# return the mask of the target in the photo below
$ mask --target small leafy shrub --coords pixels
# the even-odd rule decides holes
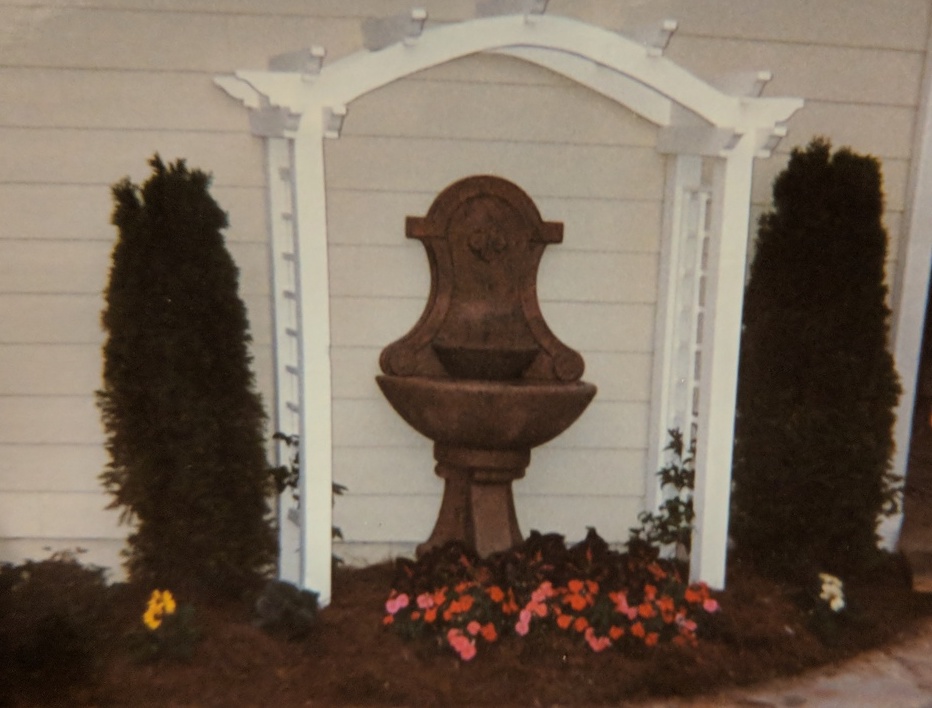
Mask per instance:
[[[287,465],[274,466],[270,471],[277,494],[282,494],[288,489],[292,490],[293,499],[299,500],[298,490],[300,473],[299,440],[298,435],[290,435],[276,431],[272,439],[283,441],[291,452]],[[347,490],[346,486],[333,482],[332,487],[333,498],[344,494]],[[332,526],[332,539],[343,539],[342,531],[338,526]]]
[[[644,511],[639,515],[640,527],[631,529],[632,539],[642,540],[651,545],[667,546],[672,545],[683,549],[686,554],[690,552],[694,517],[693,494],[695,479],[694,461],[695,451],[695,439],[691,440],[688,449],[684,449],[684,441],[682,431],[672,428],[668,431],[670,441],[664,450],[671,451],[671,461],[656,474],[660,477],[662,489],[665,495],[658,512]]]
[[[427,553],[418,561],[399,560],[396,564],[396,576],[385,606],[384,626],[407,638],[432,637],[438,646],[450,648],[465,662],[474,658],[481,646],[494,643],[506,636],[523,637],[550,632],[566,633],[599,652],[612,648],[638,653],[663,642],[694,647],[708,618],[720,609],[704,584],[685,584],[675,563],[659,559],[657,549],[642,541],[633,540],[627,553],[613,552],[592,528],[584,541],[568,549],[559,535],[534,533],[518,548],[482,559],[461,543],[453,542]]]
[[[3,672],[9,678],[1,682],[7,690],[36,701],[65,700],[96,681],[101,667],[99,658],[107,637],[108,590],[103,569],[79,564],[74,553],[61,552],[44,561],[29,561],[18,565],[0,564],[0,651],[3,655]]]
[[[799,603],[806,614],[810,630],[826,645],[833,646],[839,642],[844,628],[852,622],[853,614],[841,579],[829,573],[821,572],[816,574],[804,585]]]
[[[256,602],[257,626],[273,635],[278,635],[292,641],[305,638],[312,632],[318,621],[318,593],[298,588],[294,585],[283,581],[273,580],[268,582]]]
[[[170,591],[156,589],[151,594],[141,618],[142,627],[130,634],[130,650],[138,661],[145,662],[163,659],[178,661],[189,661],[201,636],[194,620],[194,608],[189,605],[179,606]]]
[[[892,425],[900,387],[888,345],[889,311],[884,273],[887,250],[880,162],[844,148],[833,153],[829,141],[815,140],[804,149],[795,149],[773,187],[774,209],[760,218],[756,249],[745,296],[737,404],[731,531],[738,555],[769,575],[796,582],[821,569],[847,573],[857,572],[877,561],[877,518],[896,509],[899,481],[889,468],[893,445]]]

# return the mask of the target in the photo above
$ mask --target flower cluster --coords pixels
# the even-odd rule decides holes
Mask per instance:
[[[146,610],[142,617],[142,621],[149,630],[155,631],[162,625],[163,617],[167,615],[173,615],[177,608],[176,601],[169,590],[162,591],[157,589],[152,592],[149,599]]]
[[[482,644],[492,644],[507,635],[525,637],[531,634],[554,631],[577,637],[597,653],[613,647],[623,650],[651,647],[667,641],[679,646],[696,646],[701,625],[720,608],[704,583],[684,584],[674,564],[653,557],[611,553],[596,536],[570,551],[560,549],[538,536],[538,546],[482,561],[460,548],[446,549],[417,563],[405,562],[385,604],[384,626],[408,638],[431,634],[465,661],[474,658]]]
[[[819,573],[819,579],[821,582],[820,599],[827,603],[832,612],[840,612],[846,607],[842,581],[836,576],[826,573]]]
[[[194,611],[190,605],[179,606],[170,591],[156,589],[150,595],[142,619],[143,628],[139,628],[129,635],[130,649],[139,661],[150,661],[162,658],[181,660],[190,659],[200,634],[193,621]]]

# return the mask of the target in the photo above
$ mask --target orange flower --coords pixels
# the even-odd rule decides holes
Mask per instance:
[[[496,585],[492,585],[494,586],[489,587],[486,591],[492,601],[496,603],[502,603],[505,598],[505,594],[501,588]]]
[[[648,565],[647,569],[656,580],[661,580],[667,577],[667,573],[655,562]]]
[[[467,581],[463,581],[455,586],[454,590],[458,594],[462,594],[470,588],[471,584]]]
[[[389,614],[384,617],[382,621],[383,625],[387,625],[385,626],[391,625],[394,621],[394,616]]]
[[[655,646],[658,642],[659,638],[659,634],[655,632],[650,632],[652,633],[647,634],[644,640],[645,645],[649,647]]]
[[[581,611],[593,603],[590,587],[594,587],[596,592],[598,589],[598,585],[592,581],[586,581],[585,584],[582,580],[575,579],[568,581],[567,588],[568,594],[563,597],[563,604],[569,604],[572,609],[576,611]]]
[[[488,642],[493,642],[498,638],[497,631],[493,623],[489,622],[482,627],[480,631],[484,639]]]
[[[566,614],[562,614],[558,616],[556,621],[559,628],[563,629],[567,629],[571,625],[573,621],[573,616]]]
[[[616,641],[624,635],[624,629],[618,626],[612,625],[609,629],[609,636],[612,640]]]
[[[426,623],[432,623],[436,620],[437,614],[437,607],[432,607],[425,611],[424,615],[424,619]]]
[[[578,632],[583,632],[588,628],[589,624],[585,617],[577,617],[573,623],[574,630]]]
[[[630,631],[632,635],[640,638],[644,638],[646,634],[646,630],[641,622],[637,622],[631,626]]]
[[[648,619],[656,616],[656,611],[654,607],[651,603],[646,602],[639,605],[638,610],[638,614],[643,618]]]
[[[652,601],[655,599],[657,592],[657,588],[650,584],[645,584],[644,589],[645,601]]]
[[[662,618],[665,623],[672,623],[675,618],[675,604],[673,599],[668,596],[663,596],[657,601],[657,605],[660,609]]]
[[[410,616],[412,620],[416,621],[416,620],[420,619],[421,615],[422,614],[418,611],[413,611]]]

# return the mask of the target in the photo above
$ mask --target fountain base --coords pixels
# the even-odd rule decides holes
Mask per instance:
[[[429,538],[417,547],[416,552],[419,557],[428,551],[452,541],[460,541],[473,548],[483,557],[512,548],[522,542],[523,538],[518,524],[512,490],[512,482],[523,477],[530,460],[530,450],[492,450],[435,444],[436,474],[444,480],[444,492],[436,524]]]

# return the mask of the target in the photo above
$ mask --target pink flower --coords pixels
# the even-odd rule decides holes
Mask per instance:
[[[636,618],[638,614],[638,608],[633,608],[628,605],[626,593],[623,591],[610,593],[610,598],[615,604],[615,611],[628,617],[628,619],[632,620]]]
[[[447,634],[447,640],[450,645],[459,655],[462,660],[468,661],[476,655],[476,649],[475,642],[464,635],[461,630],[452,627]]]
[[[533,603],[542,603],[547,599],[552,597],[556,594],[550,581],[546,581],[540,585],[538,589],[533,592],[531,598]]]
[[[425,610],[433,607],[434,603],[432,595],[429,593],[423,593],[417,597],[417,603],[418,607]]]
[[[391,615],[395,615],[400,610],[408,606],[409,604],[409,598],[407,594],[403,593],[390,598],[386,601],[385,606],[386,611]]]
[[[529,620],[521,619],[516,623],[515,628],[516,633],[520,636],[526,636],[529,631]]]
[[[711,598],[706,598],[703,602],[702,606],[705,612],[709,613],[713,613],[719,611],[720,607],[717,601]]]
[[[481,625],[478,621],[474,620],[467,624],[466,630],[470,635],[475,636],[481,631]]]
[[[586,630],[584,635],[587,642],[593,651],[598,653],[611,646],[612,642],[607,636],[598,637],[592,627],[588,627]]]
[[[697,625],[695,621],[688,619],[683,616],[677,616],[677,624],[680,628],[689,632],[693,632],[697,629]]]

